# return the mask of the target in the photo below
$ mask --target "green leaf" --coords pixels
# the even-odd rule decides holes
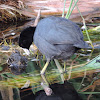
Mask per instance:
[[[4,68],[0,67],[0,71],[4,70],[2,69]]]

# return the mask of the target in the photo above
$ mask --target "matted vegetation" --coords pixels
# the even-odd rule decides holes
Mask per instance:
[[[23,17],[21,18],[26,17],[22,15],[19,10],[14,7],[7,5],[2,4],[1,6],[0,4],[0,17],[1,15],[0,21],[4,22],[4,23],[8,21],[12,21],[16,20],[17,22],[17,19]]]
[[[0,22],[7,23],[7,22],[16,21],[24,19],[24,21],[26,17],[27,18],[25,15],[21,14],[21,10],[24,9],[25,5],[24,7],[23,1],[22,4],[23,4],[22,6],[18,0],[10,0],[4,1],[6,0],[1,0],[0,3]]]

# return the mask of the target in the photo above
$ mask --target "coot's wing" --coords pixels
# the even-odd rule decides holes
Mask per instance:
[[[87,46],[85,42],[83,40],[83,35],[80,29],[76,24],[69,20],[64,18],[56,17],[53,16],[45,18],[38,23],[35,33],[35,35],[39,36],[44,39],[51,44],[55,44],[53,45],[58,44],[58,45],[61,44],[70,44],[75,46],[76,47],[82,48],[86,48]]]

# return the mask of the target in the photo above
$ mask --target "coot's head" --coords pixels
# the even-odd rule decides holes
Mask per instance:
[[[36,27],[30,27],[32,26],[25,28],[21,33],[19,39],[19,46],[23,48],[29,49],[31,44],[32,44],[33,40],[33,38]]]

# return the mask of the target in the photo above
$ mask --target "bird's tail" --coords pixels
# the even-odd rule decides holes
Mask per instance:
[[[78,43],[74,43],[76,44],[74,46],[78,48],[88,48],[86,49],[91,48],[93,47],[89,46],[89,44],[83,41],[82,41]]]

